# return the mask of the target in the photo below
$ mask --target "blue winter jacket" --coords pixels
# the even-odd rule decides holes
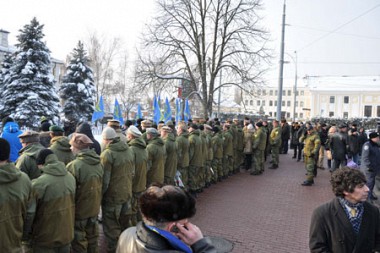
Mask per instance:
[[[21,140],[17,137],[23,133],[19,128],[18,124],[14,122],[7,122],[3,128],[3,132],[1,137],[5,139],[9,142],[11,150],[10,155],[10,161],[14,163],[17,159],[19,155],[18,153],[22,146],[20,141]]]

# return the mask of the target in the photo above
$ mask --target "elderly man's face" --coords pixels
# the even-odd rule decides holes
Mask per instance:
[[[369,189],[366,184],[362,183],[364,184],[360,184],[355,187],[353,192],[351,193],[344,191],[345,199],[352,203],[357,204],[355,203],[363,202],[367,200],[368,196]]]

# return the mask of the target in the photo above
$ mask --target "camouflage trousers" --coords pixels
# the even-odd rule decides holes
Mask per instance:
[[[264,172],[264,151],[256,149],[254,150],[253,151],[253,162],[251,172],[256,173],[260,173]]]
[[[223,175],[222,162],[222,158],[214,158],[212,162],[212,167],[214,171],[212,178],[213,181],[216,182],[217,182],[219,177],[220,179]]]
[[[180,173],[181,173],[181,179],[184,185],[184,188],[187,189],[188,189],[188,173],[189,167],[179,167],[177,168]]]
[[[205,176],[205,181],[206,183],[210,183],[212,179],[213,174],[211,170],[212,162],[211,160],[207,160],[206,163],[205,169],[206,167]],[[214,173],[215,175],[215,172]]]
[[[279,165],[279,156],[280,146],[275,145],[271,145],[271,152],[273,165]]]
[[[310,181],[313,180],[314,176],[315,176],[314,174],[315,172],[314,171],[316,163],[316,159],[313,157],[305,156],[305,166],[307,173],[306,173],[307,175],[306,180]]]
[[[191,191],[195,191],[199,189],[198,186],[199,185],[198,180],[199,176],[198,175],[200,171],[201,167],[196,166],[192,165],[189,165],[188,176],[188,189]]]
[[[99,232],[98,225],[97,216],[86,219],[80,220],[75,220],[74,227],[74,239],[71,244],[73,252],[80,252],[97,253],[99,249],[98,248],[98,242]]]

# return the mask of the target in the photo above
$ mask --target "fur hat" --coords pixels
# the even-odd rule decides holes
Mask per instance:
[[[104,129],[102,133],[102,138],[106,140],[110,140],[116,138],[117,136],[116,132],[113,128],[109,127],[108,127],[104,128]]]
[[[120,121],[116,119],[111,119],[107,121],[107,126],[116,127],[120,127]]]
[[[87,135],[79,133],[73,133],[72,137],[69,143],[70,143],[70,145],[76,148],[81,150],[90,147],[93,143],[93,142]]]
[[[149,120],[144,120],[141,122],[141,126],[145,128],[151,127],[152,126],[152,122]]]
[[[153,128],[147,128],[146,131],[147,134],[151,134],[157,136],[159,134],[157,129]]]
[[[132,125],[128,127],[127,133],[133,135],[135,137],[140,137],[142,134],[138,128]]]
[[[29,131],[26,131],[22,134],[17,137],[20,138],[23,142],[28,143],[33,143],[38,142],[40,141],[39,134],[38,132],[27,130]]]
[[[36,160],[37,165],[44,165],[45,163],[46,157],[51,154],[54,154],[52,150],[48,149],[42,149],[42,151],[41,149],[37,155]]]
[[[168,126],[163,126],[161,129],[162,131],[170,133],[172,132],[172,129]]]
[[[10,145],[8,141],[6,139],[0,138],[0,161],[7,161],[9,159],[10,155]]]

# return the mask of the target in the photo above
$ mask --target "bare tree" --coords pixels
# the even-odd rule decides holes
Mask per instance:
[[[99,35],[96,31],[90,32],[88,37],[85,41],[90,60],[90,65],[93,70],[94,76],[95,87],[97,96],[104,95],[105,99],[109,98],[111,95],[115,94],[114,77],[115,69],[117,65],[116,61],[121,49],[122,43],[121,39],[117,37],[113,37],[109,38],[105,35]]]
[[[175,85],[174,79],[186,80],[191,90],[200,96],[203,109],[204,116],[211,116],[215,92],[223,86],[235,86],[251,94],[257,85],[262,83],[261,77],[265,70],[261,67],[269,60],[268,50],[266,49],[267,33],[259,27],[260,18],[258,12],[261,7],[261,0],[157,0],[159,11],[152,24],[148,25],[147,32],[144,37],[144,45],[139,58],[140,62],[136,77],[141,79],[139,83],[154,84],[156,89],[160,85],[169,83],[164,80],[171,80],[170,84]],[[221,85],[216,85],[216,79],[223,68],[223,76]]]

